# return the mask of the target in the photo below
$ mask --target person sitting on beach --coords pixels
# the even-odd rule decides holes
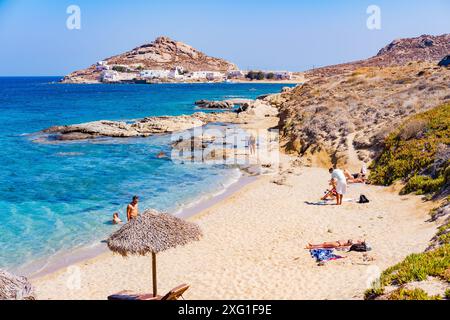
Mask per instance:
[[[365,164],[363,164],[360,172],[358,176],[359,180],[360,178],[362,182],[363,183],[367,182],[367,168]]]
[[[323,201],[328,200],[328,199],[332,200],[336,199],[337,195],[336,188],[336,184],[334,179],[331,179],[329,185],[330,183],[331,189],[327,190],[325,195],[320,199]]]
[[[138,196],[134,196],[132,199],[132,202],[128,205],[127,210],[127,220],[129,223],[132,219],[136,219],[139,215],[139,211],[138,206],[139,198]]]
[[[121,224],[122,222],[122,220],[120,218],[118,213],[117,212],[113,214],[113,218],[112,223],[115,224]]]
[[[330,242],[325,242],[321,244],[312,244],[308,243],[308,245],[304,248],[309,250],[314,249],[330,249],[343,248],[350,247],[355,244],[360,244],[365,243],[365,241],[361,241],[359,240],[355,242],[353,240],[349,240],[345,241],[346,240],[342,240],[338,241]]]
[[[336,200],[336,204],[338,205],[342,205],[343,197],[346,194],[347,190],[347,181],[346,177],[344,173],[341,169],[336,169],[330,168],[329,171],[331,175],[331,178],[335,180],[336,182],[336,194],[337,192]]]

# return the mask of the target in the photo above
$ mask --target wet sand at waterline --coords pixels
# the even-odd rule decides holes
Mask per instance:
[[[416,196],[400,196],[389,188],[361,185],[351,185],[346,199],[354,199],[340,207],[332,205],[312,205],[305,202],[317,202],[326,188],[329,175],[326,169],[292,167],[288,174],[285,170],[286,181],[284,185],[273,184],[277,176],[262,176],[233,194],[189,219],[199,224],[205,234],[201,241],[171,250],[157,255],[158,282],[159,293],[164,293],[176,286],[187,282],[191,287],[185,294],[185,299],[361,299],[366,288],[379,272],[403,259],[411,253],[423,251],[436,230],[436,225],[426,222],[431,204],[425,204]],[[84,261],[32,281],[36,288],[38,299],[105,299],[108,295],[125,289],[137,292],[151,292],[151,257],[131,257],[126,259],[111,253],[105,253],[95,258]],[[345,258],[319,266],[304,247],[309,242],[317,242],[365,238],[374,250],[367,253],[341,253]],[[372,201],[368,204],[357,204],[356,200],[362,192]],[[283,161],[286,170],[290,159]]]

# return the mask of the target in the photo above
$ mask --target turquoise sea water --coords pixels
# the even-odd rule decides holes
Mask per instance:
[[[254,98],[265,93],[279,92],[283,85],[275,84],[172,84],[150,85],[69,85],[55,83],[59,78],[0,78],[0,205],[0,267],[12,270],[31,261],[50,257],[58,253],[98,242],[112,232],[116,227],[109,224],[113,212],[118,211],[125,221],[125,207],[135,193],[141,197],[141,210],[149,207],[172,212],[204,196],[221,190],[239,177],[240,173],[235,169],[197,164],[178,164],[166,159],[158,159],[154,156],[161,151],[170,154],[170,136],[158,136],[146,138],[119,139],[51,144],[39,144],[32,141],[30,134],[51,126],[78,123],[97,120],[128,120],[155,115],[177,115],[197,112],[193,103],[200,99]]]

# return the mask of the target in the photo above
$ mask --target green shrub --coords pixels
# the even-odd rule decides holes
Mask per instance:
[[[412,281],[421,281],[426,280],[428,276],[439,277],[447,281],[450,281],[448,270],[450,267],[450,245],[446,244],[432,251],[417,254],[413,254],[407,257],[405,260],[394,266],[389,268],[382,273],[380,280],[383,286],[390,285],[402,285]]]
[[[428,176],[419,175],[415,175],[407,181],[406,185],[401,192],[401,194],[407,194],[412,192],[416,192],[418,194],[434,193],[439,191],[443,187],[445,183],[445,179],[442,175],[436,179],[434,179]]]
[[[367,300],[372,300],[384,294],[384,288],[373,288],[366,290],[364,295],[364,299]]]
[[[442,244],[450,244],[450,222],[440,227],[437,234],[439,241]]]
[[[113,66],[112,69],[113,71],[120,72],[127,72],[127,68],[123,66]]]
[[[406,182],[406,185],[402,192],[405,194],[416,191],[421,194],[438,192],[449,181],[450,177],[450,166],[448,161],[438,169],[437,175],[434,179],[423,175],[424,170],[428,168],[434,163],[439,145],[450,145],[450,104],[445,104],[426,112],[416,115],[409,119],[397,130],[388,136],[385,141],[385,148],[377,160],[373,162],[370,168],[371,172],[369,179],[372,184],[389,185],[400,179]]]
[[[423,290],[418,288],[411,290],[406,289],[402,288],[399,288],[390,294],[389,299],[390,300],[441,300],[441,296],[430,296]]]
[[[265,73],[261,71],[249,71],[245,77],[251,80],[264,80],[265,78]]]
[[[450,289],[447,289],[445,292],[445,297],[446,299],[450,299]]]

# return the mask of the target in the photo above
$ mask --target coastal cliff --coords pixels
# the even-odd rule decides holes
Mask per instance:
[[[129,51],[103,60],[101,65],[92,65],[85,69],[76,71],[64,77],[62,83],[100,83],[102,74],[106,66],[111,66],[125,74],[127,73],[131,76],[133,72],[137,72],[148,69],[155,70],[169,70],[180,67],[187,71],[198,71],[207,70],[213,72],[225,72],[238,69],[236,65],[223,59],[211,57],[184,43],[163,36],[150,43],[140,46]]]

